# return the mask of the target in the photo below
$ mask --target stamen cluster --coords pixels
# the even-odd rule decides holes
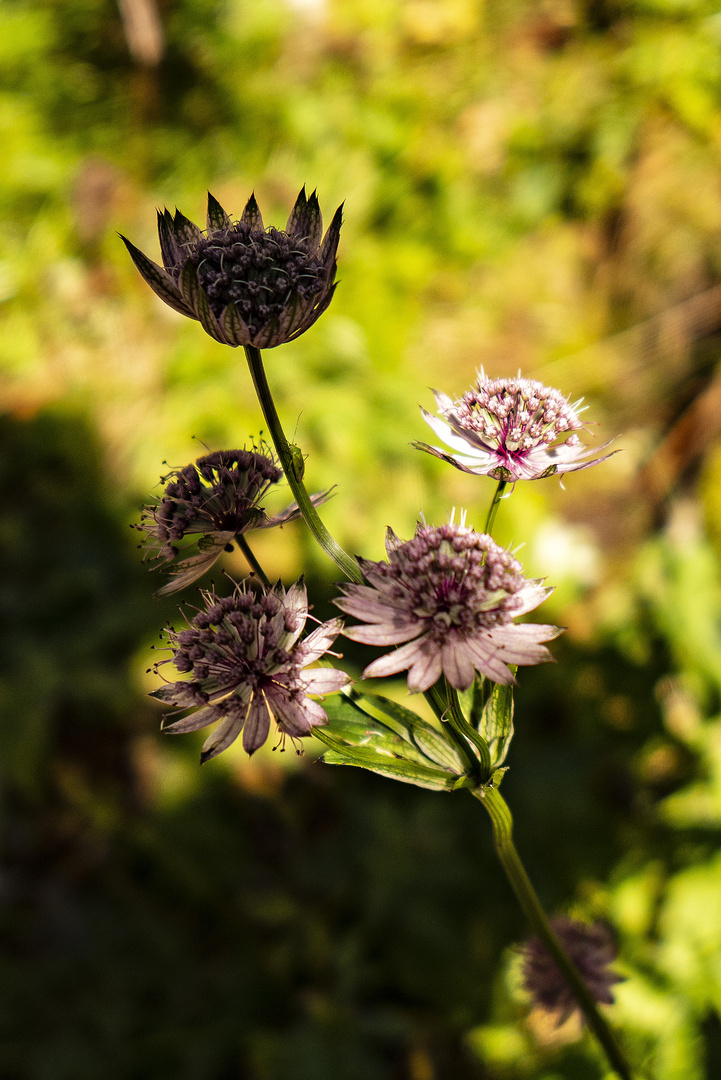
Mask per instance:
[[[307,592],[301,581],[287,592],[280,586],[258,593],[239,584],[228,597],[219,597],[213,590],[200,592],[205,605],[190,621],[187,628],[177,632],[170,627],[165,633],[173,656],[171,661],[179,673],[191,675],[190,679],[172,682],[153,693],[156,698],[180,710],[190,710],[185,716],[163,725],[165,732],[178,733],[193,731],[221,721],[202,749],[203,762],[224,750],[243,732],[243,747],[250,755],[266,741],[273,718],[281,735],[299,738],[310,734],[312,727],[328,722],[324,710],[306,695],[334,693],[349,681],[345,672],[327,668],[302,670],[326,653],[342,628],[341,619],[329,620],[299,642],[308,615]]]
[[[294,296],[304,302],[322,292],[324,285],[324,266],[322,260],[311,252],[307,239],[291,236],[274,228],[268,230],[254,229],[247,223],[239,222],[225,230],[215,230],[200,238],[188,254],[189,261],[196,267],[200,285],[206,291],[211,309],[218,318],[232,302],[247,325],[252,338],[272,319],[279,319]],[[180,271],[179,266],[176,270],[176,281]]]
[[[561,633],[557,627],[532,624],[514,625],[512,619],[538,606],[551,590],[525,578],[517,560],[487,535],[453,522],[439,526],[418,525],[414,539],[404,543],[389,529],[386,542],[388,562],[359,561],[368,586],[345,584],[337,607],[371,625],[346,628],[345,635],[357,641],[380,645],[406,643],[402,648],[369,664],[364,676],[385,676],[409,668],[409,689],[425,691],[444,674],[455,688],[464,689],[471,685],[477,671],[502,684],[515,681],[508,664],[535,664],[551,658],[542,643]]]

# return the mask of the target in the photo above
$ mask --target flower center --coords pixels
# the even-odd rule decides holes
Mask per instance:
[[[210,232],[199,240],[187,255],[197,270],[199,282],[207,295],[210,306],[216,317],[220,317],[229,303],[233,302],[253,335],[273,318],[279,318],[288,304],[295,300],[308,301],[322,291],[325,271],[320,258],[309,251],[307,241],[270,227],[268,232],[251,229],[247,224],[237,223],[229,228]]]

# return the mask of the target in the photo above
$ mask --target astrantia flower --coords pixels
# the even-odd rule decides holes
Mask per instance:
[[[565,950],[577,968],[595,1001],[600,1004],[613,1004],[612,986],[624,978],[609,969],[609,965],[615,961],[617,953],[612,934],[608,927],[600,923],[588,924],[566,917],[551,919],[551,924]],[[524,986],[536,1005],[548,1012],[557,1015],[557,1024],[563,1023],[579,1006],[574,994],[540,939],[533,937],[523,948],[522,974]]]
[[[578,414],[580,401],[572,405],[556,390],[545,386],[538,381],[519,378],[489,380],[481,370],[476,385],[459,399],[453,400],[445,394],[434,391],[441,419],[422,409],[424,418],[433,430],[454,452],[450,454],[439,448],[420,443],[414,445],[466,472],[489,476],[500,481],[532,480],[578,470],[598,463],[611,455],[586,461],[609,443],[594,450],[584,445],[576,433],[585,427]]]
[[[508,665],[533,665],[552,659],[542,642],[555,638],[562,630],[552,625],[512,623],[514,618],[536,608],[552,590],[536,580],[526,580],[516,559],[485,534],[481,534],[462,524],[451,523],[436,527],[419,524],[413,539],[403,543],[389,528],[386,541],[389,562],[358,561],[368,585],[343,584],[344,597],[335,602],[342,611],[370,623],[345,629],[345,637],[371,645],[403,644],[401,648],[370,663],[363,675],[385,677],[409,668],[408,685],[411,691],[426,691],[444,674],[455,689],[466,689],[472,684],[476,670],[501,685],[515,682]]]
[[[342,220],[342,207],[338,208],[323,239],[322,216],[315,192],[308,198],[302,188],[284,231],[265,227],[255,198],[252,194],[239,221],[233,222],[209,192],[206,233],[177,211],[172,215],[167,209],[158,213],[158,227],[163,263],[161,268],[123,237],[135,265],[155,293],[174,310],[200,321],[205,331],[219,342],[233,346],[251,345],[267,349],[290,341],[308,329],[328,307],[335,288],[336,254]]]
[[[169,683],[153,693],[154,697],[187,713],[179,719],[164,720],[163,731],[175,734],[198,730],[219,721],[219,725],[203,745],[201,761],[214,757],[227,748],[243,732],[243,747],[250,755],[267,740],[272,719],[281,735],[295,739],[309,735],[313,727],[327,723],[325,710],[307,696],[335,693],[350,681],[344,671],[328,668],[304,669],[326,653],[343,627],[340,618],[322,624],[300,642],[308,614],[307,592],[302,580],[286,592],[280,583],[271,590],[256,591],[238,584],[230,596],[221,598],[212,591],[200,591],[204,605],[181,632],[168,628],[166,635],[173,656],[171,661],[179,672],[191,678]]]
[[[301,516],[296,503],[276,515],[268,516],[259,502],[270,487],[284,476],[270,454],[242,449],[213,452],[182,468],[171,472],[160,479],[166,486],[163,494],[154,504],[143,509],[140,523],[134,527],[144,533],[152,557],[166,565],[173,563],[171,580],[157,592],[162,596],[180,590],[202,576],[231,545],[234,538],[252,529],[265,529],[284,524]],[[311,497],[316,506],[330,494],[325,492]]]

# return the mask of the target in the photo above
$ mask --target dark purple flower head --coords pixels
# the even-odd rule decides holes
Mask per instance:
[[[520,378],[491,380],[481,370],[476,385],[461,398],[454,401],[445,394],[434,391],[441,419],[422,409],[424,418],[437,435],[453,450],[454,455],[419,442],[414,445],[466,472],[489,476],[500,481],[532,480],[581,469],[600,462],[610,455],[590,461],[586,460],[607,445],[594,450],[584,446],[576,432],[585,428],[578,414],[580,401],[572,405],[557,391],[536,381]]]
[[[531,665],[552,659],[542,642],[555,638],[562,630],[554,626],[537,624],[514,624],[512,619],[536,608],[552,590],[538,581],[525,579],[518,561],[489,537],[461,524],[452,523],[436,527],[419,523],[413,540],[403,543],[389,528],[386,540],[388,563],[358,560],[368,585],[343,584],[344,597],[336,602],[339,609],[370,624],[347,628],[344,632],[350,639],[374,645],[407,644],[368,665],[363,676],[388,676],[409,668],[408,685],[411,691],[426,691],[444,674],[456,689],[469,688],[477,671],[500,684],[515,682],[508,665]]]
[[[158,591],[158,595],[166,595],[182,589],[203,575],[238,536],[252,529],[265,529],[284,524],[300,516],[295,503],[276,515],[267,516],[260,502],[270,487],[280,481],[283,475],[269,451],[261,446],[261,451],[244,449],[213,452],[182,468],[172,471],[160,480],[165,486],[164,493],[154,504],[143,509],[140,523],[134,527],[143,532],[151,555],[164,566],[173,563],[171,580]],[[316,506],[328,497],[328,492],[311,496]]]
[[[236,347],[250,344],[260,348],[271,348],[292,340],[310,327],[327,308],[335,290],[336,256],[342,220],[342,207],[338,208],[326,233],[322,238],[322,216],[315,191],[308,199],[302,188],[284,231],[265,227],[255,198],[252,194],[239,221],[233,222],[209,192],[206,230],[205,234],[177,210],[173,216],[167,209],[157,214],[163,268],[122,237],[140,274],[161,299],[178,312],[200,321],[204,329],[217,341]]]
[[[550,922],[561,943],[578,970],[596,1002],[600,1004],[613,1004],[612,986],[624,978],[608,969],[618,956],[611,930],[602,923],[587,924],[567,917],[556,917]],[[579,1006],[575,997],[556,964],[539,939],[534,936],[523,948],[522,973],[524,986],[536,1005],[549,1013],[557,1014],[557,1025],[563,1023]]]
[[[151,695],[185,713],[181,718],[164,722],[162,730],[175,734],[198,730],[213,723],[220,722],[202,748],[201,762],[220,754],[243,732],[243,747],[250,755],[267,740],[272,719],[281,735],[295,739],[309,735],[313,727],[327,723],[325,711],[307,696],[335,693],[350,681],[344,671],[328,668],[303,669],[324,656],[343,627],[340,618],[321,624],[303,640],[299,640],[308,616],[307,589],[301,580],[287,591],[279,583],[271,590],[257,591],[238,584],[230,596],[221,598],[213,591],[200,591],[204,605],[181,632],[168,628],[166,635],[173,656],[171,662],[187,679],[169,683]]]

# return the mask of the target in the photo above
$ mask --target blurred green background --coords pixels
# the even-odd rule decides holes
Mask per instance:
[[[523,671],[505,789],[517,820],[517,843],[547,908],[610,921],[618,933],[622,982],[612,1015],[634,1057],[657,1080],[721,1077],[721,9],[703,0],[126,0],[6,0],[0,11],[0,552],[0,1076],[21,1080],[601,1080],[605,1065],[574,1022],[557,1031],[531,1013],[519,983],[516,947],[527,931],[492,854],[487,819],[468,796],[425,793],[372,775],[266,751],[247,761],[238,746],[199,771],[197,741],[161,739],[158,712],[148,699],[150,646],[178,603],[155,601],[129,526],[163,470],[211,449],[242,445],[262,427],[244,360],[159,303],[134,271],[116,232],[156,256],[155,208],[170,205],[201,221],[207,187],[236,215],[254,188],[267,221],[282,226],[300,186],[317,187],[326,218],[345,199],[338,292],[327,314],[299,341],[266,354],[268,373],[287,429],[305,449],[310,489],[339,484],[323,516],[350,550],[380,558],[386,524],[407,538],[420,511],[437,523],[456,505],[481,527],[494,483],[458,473],[408,445],[429,437],[417,406],[433,407],[429,386],[460,395],[482,364],[490,374],[535,376],[588,403],[596,442],[616,436],[623,452],[594,470],[520,487],[499,512],[498,538],[523,548],[525,569],[559,586],[544,615],[569,627],[554,647],[558,665]],[[259,535],[255,547],[268,572],[290,581],[306,567],[318,615],[330,612],[334,574],[297,526]],[[346,663],[358,672],[364,653],[347,646]]]

